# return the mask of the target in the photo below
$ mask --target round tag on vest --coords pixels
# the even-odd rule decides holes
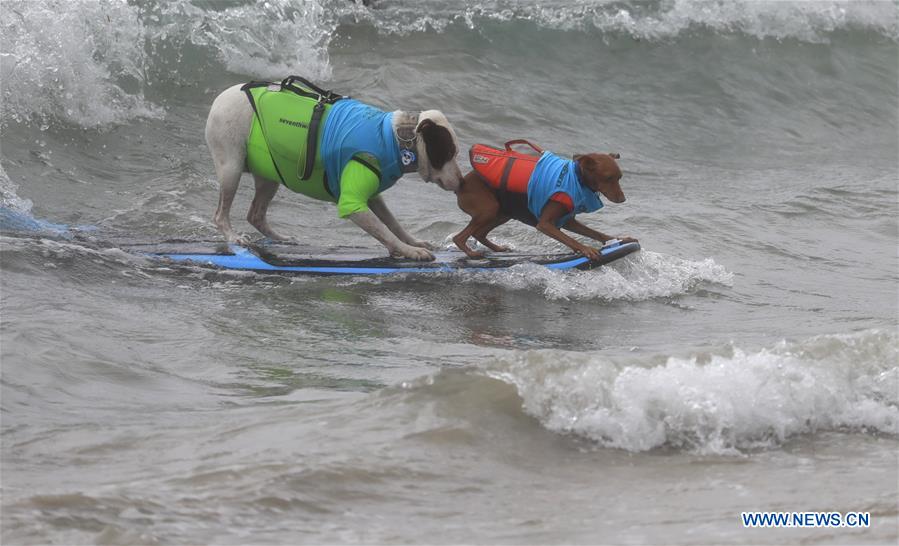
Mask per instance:
[[[403,149],[401,155],[401,161],[404,166],[408,166],[415,162],[416,158],[415,153],[407,149]]]

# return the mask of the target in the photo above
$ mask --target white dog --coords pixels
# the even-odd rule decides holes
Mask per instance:
[[[300,131],[294,135],[305,135],[316,122],[299,116],[275,113],[274,117],[259,113],[264,100],[271,104],[284,100],[285,88],[308,90],[305,86],[297,86],[295,81],[308,82],[291,76],[280,85],[258,82],[230,87],[214,100],[207,120],[205,135],[214,163],[221,193],[213,222],[230,242],[245,244],[249,240],[232,229],[229,214],[243,172],[252,172],[255,182],[255,194],[246,220],[267,237],[276,240],[288,240],[271,229],[266,218],[267,208],[281,183],[296,191],[317,198],[337,203],[340,217],[347,217],[385,246],[391,255],[419,260],[433,260],[428,244],[410,236],[391,214],[380,194],[406,172],[417,172],[425,182],[434,182],[447,191],[457,191],[463,174],[455,161],[459,147],[454,130],[440,111],[432,110],[416,113],[400,111],[386,113],[357,101],[325,92],[312,85],[313,94],[328,93],[333,100],[321,121],[321,137],[310,143],[303,153],[318,159],[301,174],[302,162],[288,162],[277,154],[286,146],[295,151],[306,141],[297,142],[300,136],[291,139],[289,131]],[[271,145],[277,132],[287,136],[289,142]],[[258,145],[261,138],[251,138],[251,128],[264,136],[265,150]]]

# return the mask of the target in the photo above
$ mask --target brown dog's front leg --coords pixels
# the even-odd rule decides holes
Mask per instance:
[[[625,236],[614,237],[594,230],[572,218],[563,227],[568,230],[591,238],[600,242],[605,243],[611,239],[618,239],[623,243],[634,242],[638,242],[637,238]]]
[[[566,222],[563,226],[565,229],[598,241],[604,243],[613,237],[610,236],[595,230],[581,223],[574,218],[572,218]]]
[[[582,244],[565,234],[556,226],[556,222],[569,212],[564,205],[554,201],[549,201],[543,209],[537,225],[538,230],[592,260],[597,260],[600,256],[599,250]]]

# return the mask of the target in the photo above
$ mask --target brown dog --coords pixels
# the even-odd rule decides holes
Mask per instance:
[[[616,160],[620,155],[595,153],[575,156],[571,161],[547,152],[538,157],[513,151],[509,145],[516,143],[526,143],[540,153],[540,148],[526,141],[508,141],[504,150],[476,144],[470,151],[470,159],[474,170],[466,175],[456,193],[459,207],[471,216],[471,221],[462,231],[453,237],[453,242],[471,258],[481,258],[484,254],[468,248],[467,241],[471,236],[491,250],[500,252],[509,250],[490,241],[487,236],[493,229],[513,218],[536,227],[540,231],[590,259],[598,259],[600,255],[597,249],[583,244],[562,232],[560,227],[603,243],[614,237],[592,229],[576,220],[575,215],[580,212],[592,212],[602,207],[596,191],[615,203],[625,202],[625,196],[620,185],[622,174]],[[618,237],[623,242],[638,241],[630,237]]]

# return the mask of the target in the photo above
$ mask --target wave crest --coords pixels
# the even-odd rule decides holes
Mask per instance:
[[[113,0],[73,0],[69,2],[41,2],[29,0],[8,0],[0,11],[0,53],[2,60],[3,123],[34,121],[46,128],[58,120],[90,128],[119,124],[138,118],[163,118],[165,109],[146,100],[145,93],[152,87],[167,85],[166,81],[195,83],[197,74],[214,67],[217,59],[229,71],[260,77],[282,77],[289,73],[302,73],[317,80],[331,78],[327,47],[336,23],[317,0],[278,0],[221,7],[217,2],[202,8],[188,0],[130,3]]]
[[[636,452],[666,447],[710,453],[730,453],[779,445],[791,436],[827,430],[854,429],[899,435],[899,335],[872,330],[859,334],[822,336],[799,343],[782,342],[774,348],[751,352],[734,348],[718,354],[698,354],[687,358],[669,357],[664,364],[617,362],[603,357],[543,351],[526,352],[509,361],[500,360],[485,371],[488,376],[516,386],[525,411],[551,430],[581,436],[602,445]]]
[[[4,103],[2,123],[35,120],[46,126],[57,119],[85,127],[100,127],[144,117],[161,118],[165,109],[145,98],[150,93],[165,96],[165,85],[195,85],[221,69],[257,78],[278,78],[296,72],[318,80],[329,80],[332,75],[329,47],[338,33],[351,40],[358,27],[373,27],[378,33],[390,35],[471,30],[488,35],[517,22],[563,32],[599,32],[603,37],[624,36],[650,41],[669,40],[701,30],[721,34],[741,33],[758,38],[792,39],[814,42],[827,41],[833,33],[859,31],[899,41],[899,21],[892,2],[845,1],[813,2],[690,0],[645,2],[596,0],[541,2],[533,0],[419,0],[375,1],[371,8],[345,0],[284,0],[217,2],[197,2],[190,0],[146,0],[128,3],[116,0],[85,0],[59,1],[7,0],[0,12],[0,79]],[[515,26],[515,34],[535,32],[532,28]]]
[[[641,40],[666,40],[701,29],[723,34],[742,33],[756,38],[793,39],[812,42],[824,41],[833,32],[857,30],[876,33],[894,39],[899,39],[899,23],[891,2],[841,0],[810,2],[791,2],[780,0],[687,0],[611,2],[607,0],[583,0],[574,4],[570,2],[540,2],[509,0],[486,3],[478,1],[447,2],[442,0],[427,2],[428,10],[402,2],[382,2],[375,4],[381,8],[362,14],[357,10],[353,12],[354,20],[368,20],[382,32],[403,34],[431,30],[443,33],[451,24],[460,23],[471,29],[479,29],[487,22],[529,21],[541,28],[566,31],[583,31],[596,30],[603,33],[622,34]]]
[[[170,40],[180,45],[186,43],[210,49],[228,71],[264,78],[281,79],[290,74],[302,74],[315,80],[325,80],[331,78],[331,67],[327,48],[337,24],[332,11],[325,1],[313,0],[268,0],[264,2],[251,2],[241,5],[204,9],[186,1],[164,2],[154,5],[152,34],[155,41]]]
[[[127,121],[136,117],[159,117],[163,112],[145,100],[142,92],[132,89],[142,80],[146,62],[143,46],[145,30],[134,8],[122,2],[87,0],[77,0],[69,2],[33,2],[28,0],[6,1],[0,14],[0,53],[3,59],[0,71],[4,104],[3,122],[22,122],[34,117],[44,125],[58,118],[86,127],[94,127]]]

